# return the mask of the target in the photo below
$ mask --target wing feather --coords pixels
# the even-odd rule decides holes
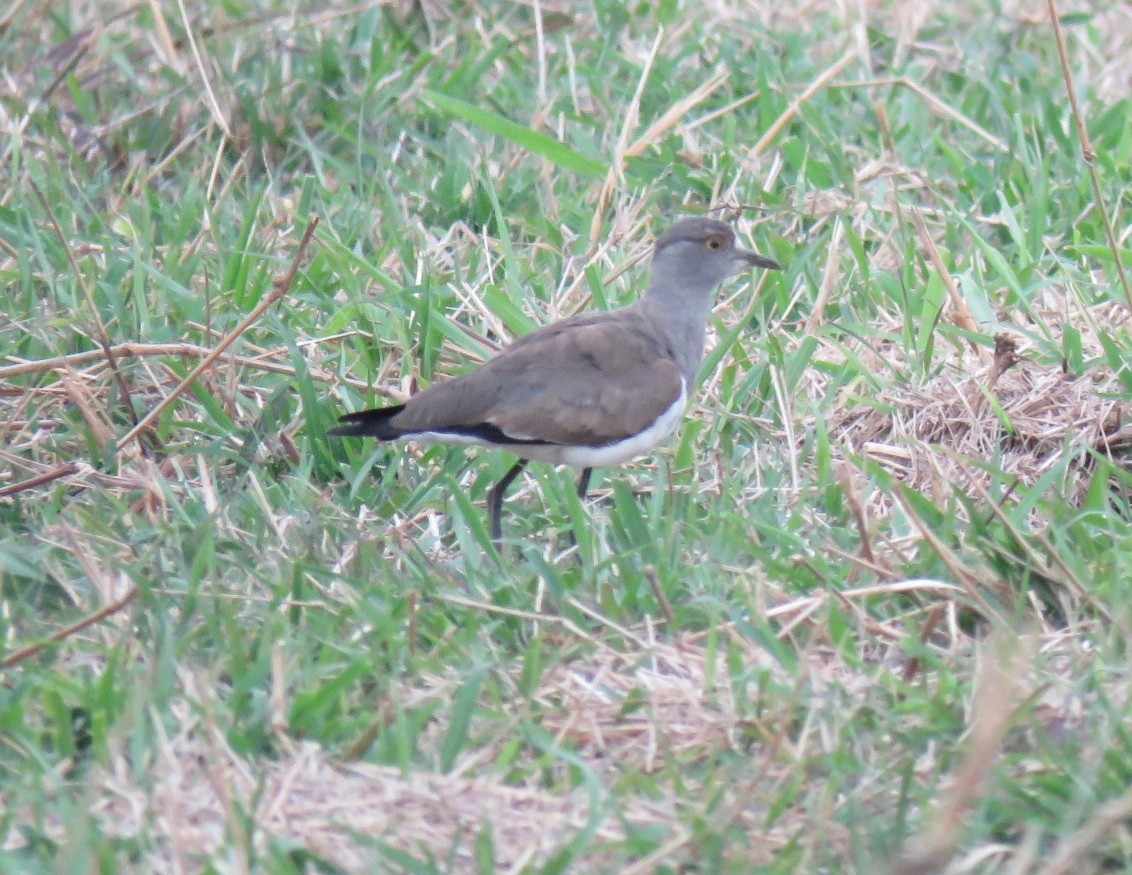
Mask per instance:
[[[681,373],[670,350],[637,319],[610,319],[608,314],[589,314],[552,325],[523,338],[473,372],[438,383],[411,398],[391,423],[403,432],[426,431],[466,432],[495,428],[513,440],[552,444],[602,446],[620,441],[651,426],[674,402],[683,390]]]

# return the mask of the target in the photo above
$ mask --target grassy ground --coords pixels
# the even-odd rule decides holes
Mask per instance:
[[[0,405],[0,872],[600,871],[605,872],[1132,872],[1128,641],[1132,629],[1126,407],[1132,395],[1128,297],[1081,153],[1050,22],[1038,5],[897,3],[866,18],[857,4],[362,4],[342,10],[247,0],[205,6],[25,3],[0,12],[3,187],[0,191]],[[381,447],[323,436],[340,411],[387,400],[484,358],[507,339],[580,308],[617,306],[641,292],[651,240],[676,216],[710,211],[733,221],[743,241],[788,265],[782,274],[743,277],[723,289],[700,386],[678,437],[626,469],[601,471],[585,507],[572,494],[570,471],[535,465],[508,497],[502,558],[489,547],[483,498],[510,458],[449,448]],[[1069,63],[1111,227],[1128,262],[1132,135],[1126,66],[1132,23],[1124,4],[1096,2],[1064,18]],[[232,344],[185,388],[183,379],[228,339]]]

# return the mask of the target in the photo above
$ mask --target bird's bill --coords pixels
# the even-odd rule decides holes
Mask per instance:
[[[774,260],[749,250],[735,250],[735,256],[736,260],[752,267],[757,267],[774,270],[783,270],[782,266]]]

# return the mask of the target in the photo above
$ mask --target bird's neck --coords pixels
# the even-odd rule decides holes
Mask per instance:
[[[689,386],[693,383],[696,372],[702,360],[707,322],[711,309],[713,290],[709,290],[702,294],[690,293],[685,289],[672,293],[669,286],[653,284],[636,305],[644,316],[651,322],[670,348]]]

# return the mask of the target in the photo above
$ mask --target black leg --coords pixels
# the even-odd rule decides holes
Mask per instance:
[[[593,469],[589,467],[584,467],[580,473],[577,483],[577,487],[576,491],[579,499],[583,502],[585,501],[591,476]],[[571,530],[569,534],[569,541],[571,546],[577,546],[577,540],[575,531]]]
[[[504,476],[488,493],[488,503],[491,539],[498,549],[502,537],[501,516],[504,494],[507,489],[527,464],[527,460],[520,458]]]
[[[580,500],[585,500],[589,484],[593,469],[588,467],[582,469],[577,484],[577,494]]]

